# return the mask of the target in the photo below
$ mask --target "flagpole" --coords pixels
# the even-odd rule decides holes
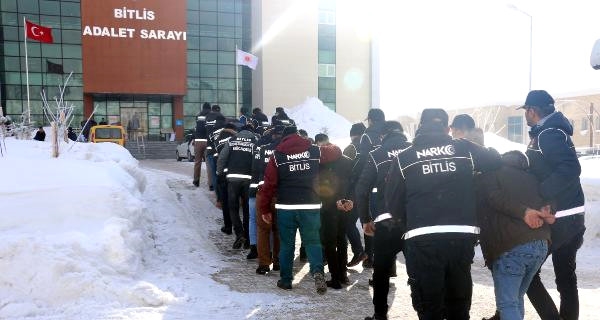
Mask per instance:
[[[30,103],[30,95],[29,80],[28,63],[28,59],[27,38],[27,32],[26,19],[24,15],[23,17],[24,29],[24,43],[25,51],[26,71],[27,101],[27,118],[29,126],[31,123],[30,114],[31,116]]]
[[[238,117],[239,107],[239,86],[238,73],[239,65],[237,60],[238,50],[237,44],[236,43],[235,50],[235,69],[236,89],[236,108],[235,113],[236,117]]]

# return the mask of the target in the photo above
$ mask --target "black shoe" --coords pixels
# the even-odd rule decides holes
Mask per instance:
[[[195,187],[199,187],[199,180],[193,180],[193,184]]]
[[[280,271],[280,267],[281,269],[279,261],[274,261],[273,264],[273,271]]]
[[[224,226],[220,229],[222,231],[220,232],[226,233],[224,234],[231,235],[232,233],[232,229],[230,226],[229,228]]]
[[[492,317],[488,318],[482,318],[482,320],[500,320],[500,318],[499,311],[496,311],[494,315]]]
[[[247,260],[256,259],[258,256],[257,249],[256,245],[251,245],[250,247],[250,251],[246,257]]]
[[[340,283],[344,285],[346,285],[350,284],[350,281],[348,277],[346,275],[341,281],[340,279]]]
[[[362,266],[363,268],[367,268],[369,269],[373,268],[373,263],[371,259],[367,259],[362,262]]]
[[[238,236],[234,242],[232,246],[233,249],[240,249],[246,240],[244,236]]]
[[[209,187],[209,191],[214,191],[214,188],[211,184]]]
[[[326,281],[327,288],[328,287],[338,290],[343,288],[340,282],[336,280],[330,280]]]
[[[249,240],[246,240],[243,245],[243,248],[246,249],[250,249],[251,246]]]
[[[353,267],[366,260],[368,257],[366,253],[362,252],[361,254],[355,255],[352,258],[347,264],[347,267]]]
[[[256,269],[256,273],[261,275],[265,275],[270,271],[269,266],[264,266],[258,265],[260,266]]]
[[[284,283],[282,280],[278,280],[277,283],[277,287],[278,287],[285,290],[290,290],[292,289],[292,285],[288,283]]]
[[[369,316],[364,318],[364,320],[388,320],[387,315],[383,315],[375,314],[373,316]]]
[[[316,292],[321,295],[326,293],[327,289],[327,285],[325,279],[324,273],[322,272],[315,272],[313,276],[315,281],[315,284]]]

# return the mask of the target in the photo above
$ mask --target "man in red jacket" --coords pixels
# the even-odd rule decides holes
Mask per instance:
[[[276,148],[267,165],[264,177],[264,185],[260,190],[257,199],[257,209],[262,213],[261,218],[267,223],[272,223],[272,213],[270,207],[270,200],[277,194],[277,201],[275,206],[277,213],[277,224],[280,234],[280,279],[277,283],[278,287],[288,290],[292,288],[295,241],[296,230],[299,228],[302,242],[305,246],[310,266],[310,272],[314,278],[317,293],[324,294],[327,289],[324,273],[322,251],[320,236],[320,213],[321,203],[318,192],[319,163],[328,163],[341,156],[341,149],[327,146],[319,148],[297,134],[297,127],[289,126],[284,129],[283,134],[284,138]]]

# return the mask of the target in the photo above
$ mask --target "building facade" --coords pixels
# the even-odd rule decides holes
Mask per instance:
[[[75,106],[74,128],[93,114],[94,120],[129,125],[134,117],[139,121],[141,131],[150,139],[160,139],[164,132],[174,131],[178,139],[182,138],[185,130],[194,129],[196,116],[202,103],[219,104],[225,116],[237,116],[236,99],[241,107],[261,107],[269,115],[277,106],[292,107],[300,104],[308,97],[317,96],[329,107],[351,120],[363,119],[371,102],[371,61],[369,41],[360,40],[350,21],[337,16],[339,0],[319,0],[302,2],[287,0],[138,0],[1,0],[0,5],[0,42],[0,88],[3,111],[16,121],[29,109],[33,123],[43,125],[48,121],[43,114],[40,94],[43,89],[49,98],[58,96],[58,88],[73,71],[63,98]],[[42,43],[32,40],[27,41],[28,60],[25,59],[25,38],[24,19],[52,29],[53,43]],[[235,65],[236,47],[259,56],[258,68],[254,70]],[[29,108],[27,104],[26,66],[29,70]],[[62,66],[62,72],[57,72],[56,65]]]

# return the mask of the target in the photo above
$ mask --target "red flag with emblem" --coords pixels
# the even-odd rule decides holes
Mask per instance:
[[[52,30],[51,28],[42,26],[26,21],[26,28],[27,38],[45,43],[53,43]]]
[[[242,65],[247,66],[252,69],[254,70],[256,68],[258,61],[258,57],[255,56],[247,52],[237,49],[237,57],[236,61],[238,65]]]

